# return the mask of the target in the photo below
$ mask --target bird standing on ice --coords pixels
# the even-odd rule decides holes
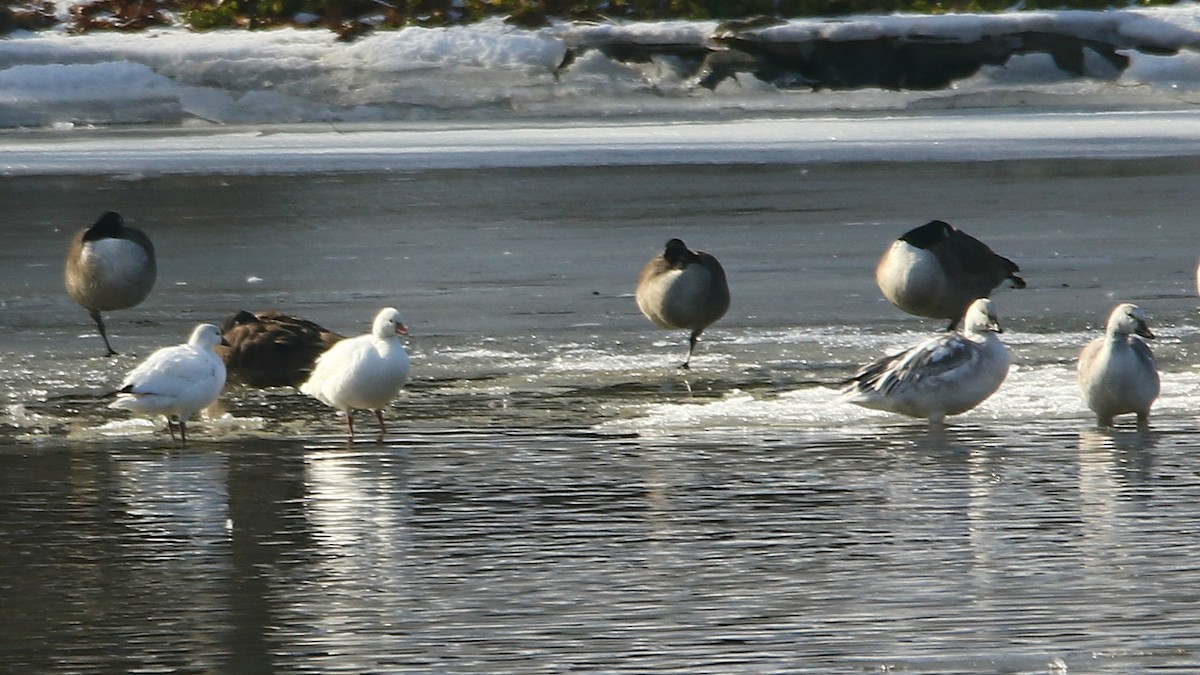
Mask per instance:
[[[1008,280],[1016,288],[1025,288],[1026,282],[1017,274],[1019,267],[1010,260],[996,254],[984,243],[942,221],[936,220],[907,232],[894,242],[883,255],[876,269],[876,281],[886,299],[905,312],[918,316],[949,320],[949,330],[954,329],[974,299],[988,297],[997,286]]]
[[[177,420],[180,432],[180,443],[187,445],[186,422],[191,416],[215,402],[219,396],[225,383],[226,371],[224,364],[213,349],[222,342],[221,333],[217,326],[210,324],[198,324],[186,344],[163,348],[154,352],[126,376],[118,392],[118,398],[109,407],[117,409],[125,409],[144,416],[165,415],[173,441],[175,437],[173,425]]]
[[[226,364],[229,383],[258,388],[289,386],[298,388],[308,379],[318,357],[343,337],[313,322],[276,311],[263,311],[255,313],[240,311],[223,323],[223,337],[228,346],[218,346],[217,351]]]
[[[391,307],[382,309],[375,317],[371,333],[344,339],[336,343],[319,357],[308,380],[300,387],[301,391],[344,413],[347,420],[350,443],[354,438],[353,409],[372,409],[380,423],[379,440],[382,444],[386,432],[383,410],[407,382],[410,364],[408,355],[400,338],[408,333],[397,310]]]
[[[997,390],[1006,377],[1010,363],[1009,351],[996,335],[1001,331],[992,302],[981,297],[969,306],[963,318],[963,332],[936,335],[905,351],[879,360],[863,368],[849,381],[842,394],[843,400],[865,407],[929,419],[931,424],[942,424],[946,416],[963,413],[977,406]]]
[[[1078,381],[1084,401],[1097,416],[1098,425],[1111,426],[1115,415],[1135,412],[1139,426],[1148,425],[1150,407],[1160,394],[1160,376],[1152,353],[1147,344],[1134,335],[1150,339],[1156,338],[1148,327],[1146,314],[1136,305],[1124,303],[1117,306],[1110,315],[1104,336],[1091,341],[1082,349],[1078,361]]]
[[[65,262],[65,284],[68,293],[73,300],[89,311],[99,330],[109,357],[116,354],[109,341],[101,312],[130,308],[139,304],[149,295],[156,278],[156,262],[153,244],[142,231],[125,225],[122,217],[114,212],[106,212],[92,226],[80,230],[71,241]]]
[[[680,239],[671,239],[666,245],[663,253],[654,257],[643,267],[638,280],[635,297],[638,307],[644,315],[660,328],[690,330],[688,355],[681,367],[688,368],[698,339],[703,330],[724,316],[730,305],[730,295],[725,272],[715,257],[703,252],[690,250]]]

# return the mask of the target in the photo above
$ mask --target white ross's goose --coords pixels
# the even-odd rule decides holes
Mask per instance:
[[[1138,424],[1143,426],[1148,423],[1150,408],[1160,392],[1160,378],[1151,349],[1134,334],[1151,340],[1155,337],[1148,327],[1146,314],[1136,305],[1125,303],[1117,306],[1108,319],[1105,335],[1090,342],[1081,351],[1078,362],[1078,380],[1083,399],[1091,410],[1096,413],[1099,426],[1111,426],[1115,415],[1135,412]]]
[[[177,420],[180,431],[180,442],[187,445],[186,423],[188,418],[215,402],[221,393],[226,377],[226,368],[213,349],[223,341],[218,326],[210,324],[198,324],[186,344],[158,349],[127,374],[118,393],[118,398],[109,407],[117,409],[125,409],[144,416],[165,416],[174,441],[173,423]]]
[[[971,304],[964,315],[962,332],[943,334],[926,339],[906,351],[881,359],[861,369],[848,383],[842,394],[844,400],[865,407],[925,418],[934,424],[941,424],[946,416],[963,413],[977,406],[997,390],[1006,377],[1010,363],[1009,351],[996,335],[1001,331],[991,300],[981,297]]]
[[[660,328],[690,330],[688,355],[681,367],[688,368],[699,336],[705,328],[724,316],[730,305],[730,295],[725,272],[715,257],[704,252],[692,251],[679,239],[671,239],[666,245],[663,253],[655,256],[643,267],[638,280],[635,297],[638,307],[644,315]]]
[[[410,364],[408,355],[399,336],[408,334],[397,309],[385,307],[375,317],[371,333],[343,339],[335,344],[319,357],[308,380],[300,387],[301,391],[344,413],[347,420],[350,442],[354,440],[353,409],[372,409],[379,422],[381,443],[386,432],[383,410],[407,382]]]
[[[982,242],[942,221],[935,220],[906,232],[885,251],[876,268],[876,281],[886,299],[905,312],[918,316],[948,320],[951,331],[975,299],[989,296],[994,289],[1007,280],[1016,288],[1024,288],[1027,283],[1017,274],[1019,267],[1010,260],[998,255]]]
[[[70,297],[88,311],[98,328],[109,356],[115,355],[108,338],[101,312],[130,308],[139,304],[149,295],[156,278],[156,262],[153,244],[142,231],[125,225],[121,216],[114,212],[106,212],[92,226],[80,230],[73,238],[68,249],[65,266],[65,286]]]

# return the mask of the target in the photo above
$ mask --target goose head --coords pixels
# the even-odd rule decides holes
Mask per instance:
[[[899,239],[918,249],[928,249],[938,243],[950,238],[956,230],[949,224],[940,220],[934,220],[922,226],[913,229],[902,235]]]
[[[1108,321],[1106,331],[1112,335],[1126,335],[1135,334],[1148,339],[1155,339],[1154,335],[1148,327],[1146,314],[1142,309],[1131,303],[1124,303],[1117,306],[1113,311]]]
[[[385,339],[400,335],[408,336],[408,332],[401,319],[399,311],[394,308],[389,307],[381,310],[377,315],[374,321],[372,333],[376,338]]]
[[[192,332],[188,342],[190,346],[209,349],[218,345],[228,345],[223,336],[220,328],[213,324],[204,323],[196,326]]]
[[[1003,332],[993,302],[987,298],[979,298],[969,306],[963,317],[963,330],[967,333],[977,333],[988,331],[999,333]]]
[[[103,239],[109,239],[120,238],[124,232],[124,221],[121,215],[112,211],[108,211],[101,215],[99,219],[91,226],[87,230],[83,237],[83,241],[97,241]]]
[[[689,249],[683,241],[677,238],[673,238],[667,242],[664,250],[663,257],[673,268],[680,268],[695,260],[697,257],[695,253]]]

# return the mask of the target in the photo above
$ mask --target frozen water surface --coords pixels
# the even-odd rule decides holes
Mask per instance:
[[[837,104],[819,113],[678,108],[615,118],[591,114],[385,121],[152,125],[13,129],[0,136],[0,270],[0,571],[0,659],[17,672],[389,672],[1194,673],[1200,663],[1194,584],[1199,493],[1195,206],[1198,125],[1188,106],[1105,107],[1012,109],[1009,89],[983,108],[853,112],[854,101],[911,96],[897,92],[811,92]],[[288,390],[232,391],[208,418],[193,422],[189,448],[174,448],[159,424],[130,419],[99,400],[140,357],[240,308],[288,310],[345,333],[363,332],[381,306],[399,306],[410,330],[414,380],[391,408],[388,439],[346,446],[342,421],[321,404]],[[899,313],[875,289],[872,267],[892,238],[932,218],[949,220],[1019,263],[1030,288],[995,293],[1015,366],[997,395],[943,429],[837,402],[836,385],[859,365],[943,327]],[[1164,389],[1148,428],[1097,429],[1074,388],[1074,357],[1119,301],[1135,301],[1150,313]],[[142,306],[108,315],[117,358],[106,359],[88,316],[62,292],[61,259],[71,233],[111,208],[155,239],[160,269],[156,290]],[[706,332],[690,372],[679,371],[686,336],[657,330],[637,312],[631,293],[639,267],[673,236],[721,258],[733,289],[731,312]],[[188,117],[189,96],[175,76],[124,53],[92,60]],[[297,34],[268,61],[336,58],[314,38]],[[45,43],[43,61],[11,68],[52,67],[67,37],[0,41],[0,54]],[[179,56],[180,70],[206,60]]]

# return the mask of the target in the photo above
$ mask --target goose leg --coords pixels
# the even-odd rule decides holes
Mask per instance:
[[[699,331],[694,331],[690,334],[689,341],[689,348],[687,357],[684,363],[680,365],[680,368],[686,369],[690,369],[690,360],[694,352],[699,336]]]
[[[380,428],[379,439],[379,443],[383,444],[386,431],[386,427],[385,423],[382,409],[378,409],[374,411],[379,423]]]
[[[348,440],[348,444],[352,444],[354,439],[354,438],[353,410],[346,410],[346,416],[349,434]]]
[[[96,324],[100,334],[104,342],[107,352],[105,355],[110,357],[119,354],[111,346],[107,335],[106,328],[101,315],[99,311],[91,310],[90,315]]]
[[[174,430],[174,426],[173,421],[170,415],[167,415],[166,418],[167,426],[173,442],[177,441]]]

